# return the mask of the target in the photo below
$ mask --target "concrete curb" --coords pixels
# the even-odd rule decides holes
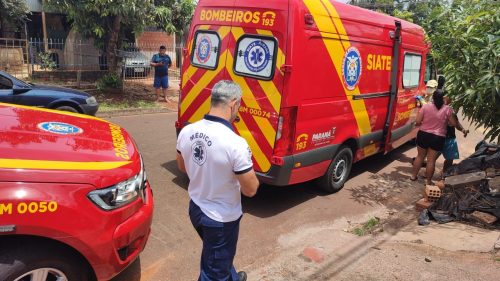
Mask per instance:
[[[132,108],[130,109],[120,109],[97,112],[96,117],[102,118],[106,118],[122,116],[138,115],[147,114],[164,113],[173,112],[177,112],[177,108],[173,109],[167,108]]]

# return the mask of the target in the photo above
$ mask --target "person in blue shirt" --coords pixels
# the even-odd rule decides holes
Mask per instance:
[[[161,94],[160,87],[162,90],[165,101],[169,103],[171,102],[166,93],[169,86],[168,82],[168,70],[171,66],[171,59],[166,53],[166,47],[162,45],[159,50],[159,53],[154,55],[152,58],[150,65],[155,68],[154,84],[155,92],[157,97],[157,101],[161,101]]]

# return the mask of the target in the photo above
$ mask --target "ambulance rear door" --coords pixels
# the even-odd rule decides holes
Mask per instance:
[[[254,169],[259,172],[267,172],[271,166],[271,162],[278,126],[284,79],[285,74],[282,68],[285,63],[285,54],[287,41],[289,6],[289,0],[267,1],[237,1],[234,7],[232,24],[227,51],[226,67],[229,78],[241,86],[243,93],[238,122],[233,123],[237,133],[246,139],[253,153]]]

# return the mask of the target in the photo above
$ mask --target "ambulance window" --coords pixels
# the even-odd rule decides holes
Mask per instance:
[[[277,41],[274,37],[251,35],[244,35],[238,40],[237,44],[233,69],[236,74],[243,76],[253,77],[262,80],[272,80],[274,74],[277,49]]]
[[[191,58],[191,64],[198,67],[212,70],[217,68],[218,61],[220,49],[220,38],[217,33],[213,31],[203,30],[199,30],[195,32],[194,45],[192,49]]]
[[[403,77],[403,85],[406,89],[407,88],[417,87],[419,83],[420,79],[420,73],[421,63],[422,59],[420,55],[412,54],[406,53],[408,54],[405,54],[404,62]]]
[[[434,59],[428,54],[427,53],[426,60],[426,66],[424,78],[424,83],[428,83],[426,82],[433,79],[436,80],[436,70],[434,62]]]

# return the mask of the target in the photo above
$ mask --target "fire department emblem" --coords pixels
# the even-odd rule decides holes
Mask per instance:
[[[358,84],[362,69],[362,62],[360,53],[358,49],[354,47],[350,47],[346,52],[344,57],[343,62],[342,72],[345,85],[348,90],[353,90]]]
[[[206,160],[207,154],[205,143],[201,141],[196,141],[192,146],[193,158],[194,162],[201,166],[204,164]]]
[[[260,72],[266,68],[271,58],[269,47],[261,40],[255,40],[247,46],[244,55],[244,61],[246,66],[250,71],[255,72]]]
[[[37,127],[42,130],[48,132],[56,134],[65,135],[75,135],[83,133],[83,129],[80,128],[73,125],[68,124],[59,122],[44,122],[38,124]]]
[[[200,41],[196,52],[196,56],[199,62],[201,63],[205,63],[210,59],[212,46],[211,41],[207,36],[203,36]]]

